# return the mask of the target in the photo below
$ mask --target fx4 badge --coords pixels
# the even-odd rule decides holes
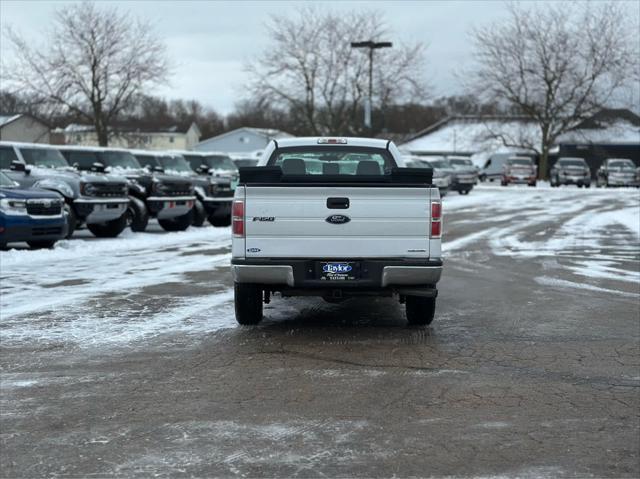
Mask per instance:
[[[261,251],[261,249],[259,248],[249,248],[248,247],[247,252],[252,253],[257,253]]]
[[[328,217],[327,217],[325,221],[331,224],[344,224],[350,222],[350,218],[348,216],[342,215],[332,215]]]
[[[273,222],[275,221],[275,217],[253,217],[252,221],[255,222]]]

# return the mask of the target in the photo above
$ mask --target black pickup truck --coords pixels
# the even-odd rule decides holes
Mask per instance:
[[[128,221],[133,231],[145,231],[150,217],[157,218],[160,225],[165,231],[182,231],[188,228],[192,223],[195,200],[194,189],[190,180],[183,177],[155,172],[143,167],[129,151],[124,149],[74,146],[63,146],[59,149],[71,165],[82,171],[103,171],[120,175],[128,179],[130,205],[128,211]]]

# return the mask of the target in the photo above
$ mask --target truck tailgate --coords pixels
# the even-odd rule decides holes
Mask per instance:
[[[430,189],[426,187],[395,187],[391,185],[383,187],[323,186],[258,186],[246,185],[245,190],[245,257],[250,258],[363,258],[397,257],[402,258],[428,258],[429,254]],[[330,208],[328,202],[329,198],[348,199],[348,208]],[[334,214],[348,217],[346,222],[337,224],[328,221]]]

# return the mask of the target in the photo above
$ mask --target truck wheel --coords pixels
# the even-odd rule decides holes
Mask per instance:
[[[115,238],[126,228],[127,224],[127,213],[116,219],[109,221],[105,223],[93,224],[87,224],[87,227],[92,234],[99,238]]]
[[[64,214],[66,218],[67,222],[67,234],[65,238],[71,238],[77,226],[77,218],[73,209],[70,205],[65,203],[64,208]]]
[[[209,218],[209,222],[214,226],[219,227],[223,227],[230,226],[231,224],[231,217],[229,216],[210,216]]]
[[[200,200],[196,199],[193,209],[192,208],[193,214],[193,221],[192,225],[198,227],[202,227],[206,219],[206,212],[204,206]]]
[[[409,325],[427,325],[431,324],[434,318],[436,301],[436,298],[430,298],[415,296],[406,296],[406,315]]]
[[[179,231],[184,231],[192,224],[193,220],[193,210],[191,210],[184,215],[175,218],[167,219],[159,219],[158,222],[162,228],[166,231],[172,232]]]
[[[256,325],[262,320],[263,314],[263,305],[262,290],[258,285],[241,283],[234,283],[234,290],[235,316],[238,323],[242,325]]]
[[[56,242],[56,240],[42,240],[38,241],[28,241],[27,244],[33,249],[49,249],[53,247]]]
[[[144,232],[148,224],[149,216],[146,206],[139,200],[133,197],[129,197],[130,202],[126,212],[127,222],[133,232]]]
[[[537,183],[538,182],[534,181],[530,183],[527,185],[530,187],[536,187]]]

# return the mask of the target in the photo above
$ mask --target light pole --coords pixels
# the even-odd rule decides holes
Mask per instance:
[[[373,77],[373,53],[375,49],[388,48],[392,47],[392,42],[376,42],[369,40],[370,41],[351,42],[351,48],[369,48],[369,85],[368,100],[365,105],[364,114],[364,126],[371,131],[372,127],[371,117],[372,105]]]

